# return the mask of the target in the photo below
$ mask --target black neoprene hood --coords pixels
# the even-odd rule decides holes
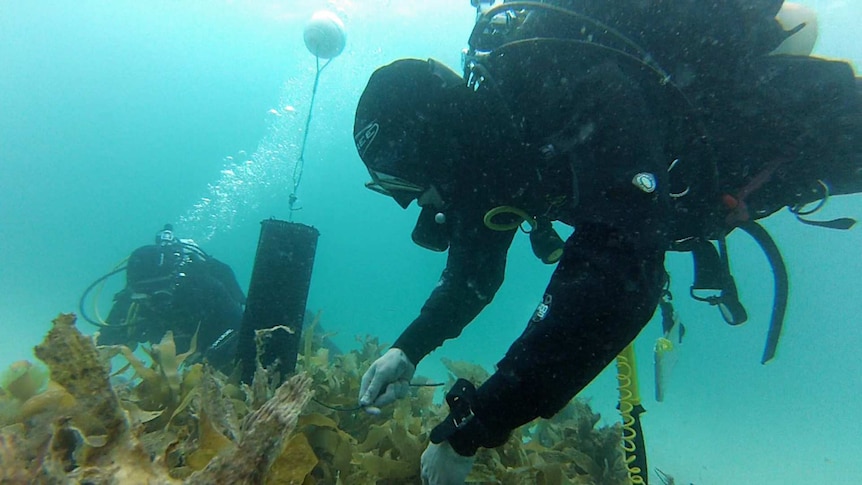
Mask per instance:
[[[460,76],[434,60],[402,59],[377,69],[372,75],[358,103],[355,116],[354,137],[358,153],[365,164],[370,170],[401,178],[419,185],[429,184],[438,176],[441,168],[440,164],[453,157],[447,152],[452,146],[442,141],[452,137],[454,122],[461,107],[462,93],[467,89]]]

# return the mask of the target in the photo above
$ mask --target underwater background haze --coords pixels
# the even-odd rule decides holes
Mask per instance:
[[[389,199],[363,188],[368,176],[351,139],[355,105],[370,75],[378,67],[401,57],[436,58],[460,72],[460,57],[476,15],[468,0],[240,1],[83,1],[0,1],[0,158],[0,368],[28,358],[58,312],[76,312],[84,288],[121,262],[134,248],[149,243],[164,223],[174,223],[178,236],[194,238],[209,253],[232,266],[245,291],[248,287],[261,220],[272,217],[312,225],[321,232],[307,307],[322,311],[322,325],[342,348],[355,347],[357,336],[374,335],[390,343],[415,316],[438,279],[446,256],[418,248],[409,238],[419,208],[400,209]],[[689,255],[669,254],[676,307],[687,330],[662,403],[653,400],[653,346],[662,329],[655,318],[636,341],[644,414],[642,418],[650,464],[686,484],[851,484],[862,475],[859,390],[862,386],[862,234],[859,229],[837,231],[804,226],[784,211],[764,221],[784,254],[790,275],[790,302],[776,360],[760,365],[772,301],[772,277],[760,248],[736,231],[729,239],[731,262],[750,321],[741,327],[726,326],[715,309],[687,298],[692,272]],[[440,357],[477,362],[489,370],[519,334],[539,302],[552,268],[533,258],[526,237],[518,237],[510,253],[506,281],[494,301],[458,340],[450,341],[420,364],[417,373],[439,380],[446,376]],[[288,202],[315,76],[315,59],[303,45],[302,29],[312,13],[322,8],[337,13],[346,24],[347,48],[322,72],[308,137],[297,211],[290,213]],[[862,63],[859,40],[862,2],[847,0],[803,1],[819,12],[820,34],[816,54]],[[618,418],[615,372],[612,367],[581,393],[609,423]],[[821,217],[862,217],[862,195],[831,199]],[[100,295],[103,316],[124,281],[117,276]],[[86,332],[94,331],[81,319],[77,325]]]

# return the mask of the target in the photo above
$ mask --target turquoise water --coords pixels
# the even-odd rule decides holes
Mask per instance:
[[[418,211],[406,210],[362,187],[368,177],[353,148],[351,132],[355,102],[374,68],[400,57],[434,57],[457,69],[474,14],[467,0],[302,2],[152,1],[0,2],[0,288],[0,366],[28,357],[57,313],[75,311],[82,291],[168,222],[234,268],[241,283],[247,288],[261,219],[273,217],[314,225],[321,233],[308,307],[323,310],[323,323],[343,348],[354,345],[355,337],[371,333],[390,343],[413,317],[436,282],[446,258],[415,247],[408,236]],[[761,251],[742,235],[730,237],[732,263],[751,321],[740,329],[726,326],[715,310],[687,299],[691,263],[686,256],[670,255],[677,305],[688,332],[669,381],[666,402],[654,402],[651,347],[661,331],[655,321],[640,335],[638,350],[650,464],[688,484],[853,484],[862,473],[858,393],[862,382],[862,363],[860,231],[836,232],[802,226],[784,213],[766,221],[788,260],[792,294],[778,358],[767,366],[759,365],[771,303],[771,280]],[[537,303],[551,270],[532,257],[523,237],[511,251],[506,283],[492,304],[463,335],[426,359],[417,372],[440,379],[444,374],[438,358],[471,359],[490,368],[522,328]],[[346,51],[323,71],[306,149],[299,210],[291,214],[286,203],[315,75],[315,61],[302,44],[302,28],[307,18],[320,7],[334,10],[344,19],[349,37]],[[862,4],[849,1],[807,2],[820,13],[819,54],[862,62],[858,38]],[[582,393],[612,421],[616,395],[613,372],[607,372]],[[859,196],[830,201],[824,215],[862,217]],[[107,288],[102,298],[104,312],[115,288]]]

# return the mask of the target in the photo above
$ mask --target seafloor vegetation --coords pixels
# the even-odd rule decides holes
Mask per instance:
[[[444,405],[434,403],[434,387],[414,387],[413,395],[373,416],[360,410],[336,411],[321,404],[347,409],[355,407],[361,373],[386,347],[367,336],[358,350],[334,356],[321,344],[312,327],[306,330],[297,373],[284,381],[277,373],[258,368],[252,386],[240,385],[236,376],[227,376],[202,363],[190,363],[191,351],[178,355],[170,332],[159,343],[145,349],[148,359],[140,359],[124,346],[99,346],[76,329],[74,315],[60,315],[34,355],[47,366],[19,361],[0,376],[0,481],[5,484],[246,484],[419,484],[419,461],[432,427],[448,413]],[[467,483],[508,484],[629,484],[621,450],[619,426],[596,428],[599,418],[585,403],[575,400],[552,420],[541,420],[516,432],[504,447],[480,451]],[[477,384],[489,376],[481,367],[461,362],[445,362],[453,380],[462,376]]]

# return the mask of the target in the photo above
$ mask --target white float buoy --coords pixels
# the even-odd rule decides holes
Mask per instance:
[[[785,30],[791,30],[804,23],[803,28],[784,40],[771,54],[786,54],[802,56],[807,56],[811,54],[815,46],[818,35],[818,25],[816,12],[810,7],[791,2],[784,2],[775,18]]]
[[[307,48],[312,54],[320,58],[329,59],[336,57],[343,51],[346,43],[346,35],[343,23],[339,17],[330,11],[326,10],[321,10],[314,13],[307,23],[304,30],[304,41]]]

